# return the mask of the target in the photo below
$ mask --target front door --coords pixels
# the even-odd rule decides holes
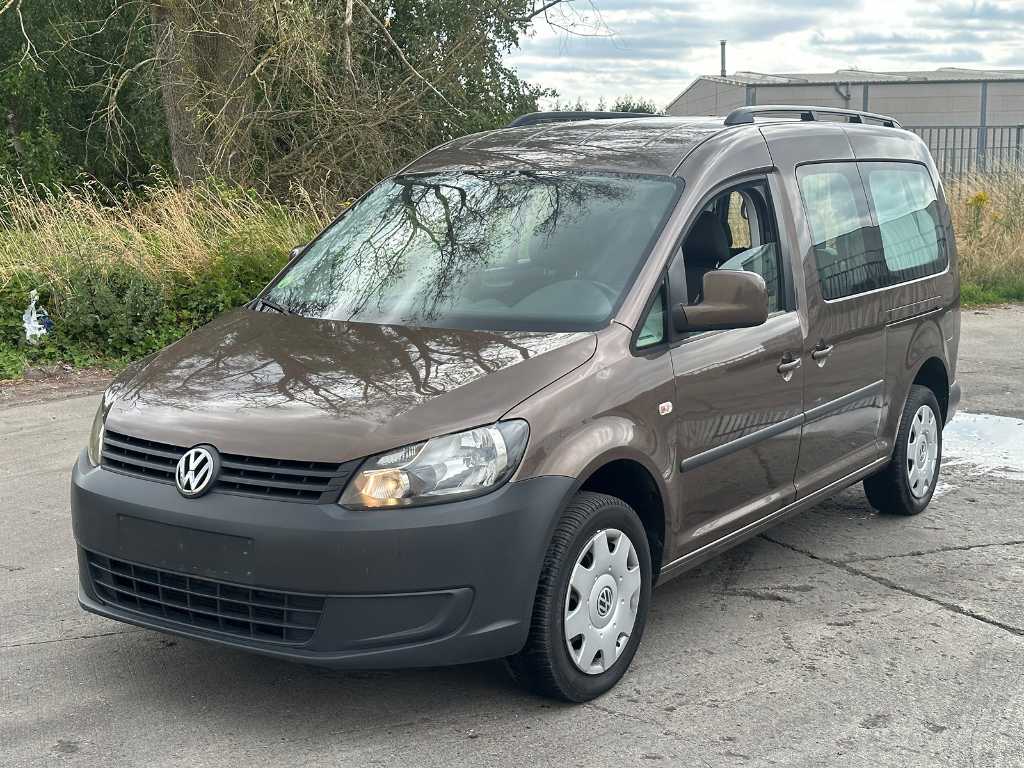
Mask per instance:
[[[800,448],[804,371],[800,364],[803,336],[799,318],[785,288],[785,264],[766,179],[755,179],[717,194],[706,204],[684,240],[680,254],[685,270],[673,269],[669,274],[685,274],[686,290],[673,289],[673,300],[699,303],[702,274],[715,269],[740,269],[761,274],[768,286],[770,315],[766,323],[758,327],[689,334],[671,349],[676,380],[677,440],[681,475],[681,521],[674,533],[677,551],[692,551],[785,506],[795,498],[794,473]]]

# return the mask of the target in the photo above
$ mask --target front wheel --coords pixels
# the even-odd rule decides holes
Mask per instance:
[[[892,460],[882,471],[865,479],[864,488],[870,504],[881,513],[901,515],[917,515],[926,508],[934,492],[940,469],[942,445],[942,415],[934,393],[927,387],[913,384],[902,413]]]
[[[563,514],[547,551],[535,601],[529,637],[523,650],[506,661],[514,678],[536,693],[573,702],[588,701],[612,688],[626,671],[639,644],[646,621],[651,591],[651,560],[646,533],[635,511],[622,500],[605,494],[583,492],[576,495]]]

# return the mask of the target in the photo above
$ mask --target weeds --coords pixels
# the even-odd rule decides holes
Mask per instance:
[[[115,206],[106,202],[114,197],[101,188],[62,189],[38,198],[16,185],[0,186],[0,379],[19,376],[27,364],[63,360],[78,365],[102,364],[115,366],[155,351],[221,313],[248,301],[275,275],[294,246],[308,241],[334,213],[304,196],[287,205],[235,188],[207,185],[184,189],[163,185],[123,196]],[[25,343],[21,316],[33,288],[55,322],[53,332],[37,347]]]
[[[990,175],[970,175],[958,178],[947,184],[946,192],[956,233],[962,287],[961,298],[967,306],[1005,302],[1024,301],[1024,173]]]
[[[156,350],[254,296],[278,271],[291,247],[306,242],[339,211],[338,207],[301,195],[287,204],[233,187],[211,184],[182,189],[166,183],[118,196],[96,185],[53,191],[41,197],[14,183],[0,184],[0,379],[18,377],[27,364],[66,361],[78,366],[102,364],[116,366]],[[1024,301],[1024,175],[965,176],[949,183],[946,189],[957,236],[964,305]],[[32,346],[25,343],[21,316],[33,287],[56,324],[43,344]]]

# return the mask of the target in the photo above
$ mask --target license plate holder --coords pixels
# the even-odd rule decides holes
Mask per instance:
[[[166,570],[240,583],[254,583],[254,542],[250,538],[206,531],[163,523],[127,515],[118,515],[118,553],[123,559]]]

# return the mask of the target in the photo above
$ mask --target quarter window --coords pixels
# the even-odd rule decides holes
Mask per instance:
[[[945,268],[947,259],[934,184],[924,166],[910,163],[861,163],[861,169],[878,224],[885,264],[889,272],[889,283],[895,283],[933,274]]]
[[[649,310],[636,340],[636,349],[642,349],[659,344],[666,339],[666,309],[667,303],[665,286],[662,285],[655,300]]]

